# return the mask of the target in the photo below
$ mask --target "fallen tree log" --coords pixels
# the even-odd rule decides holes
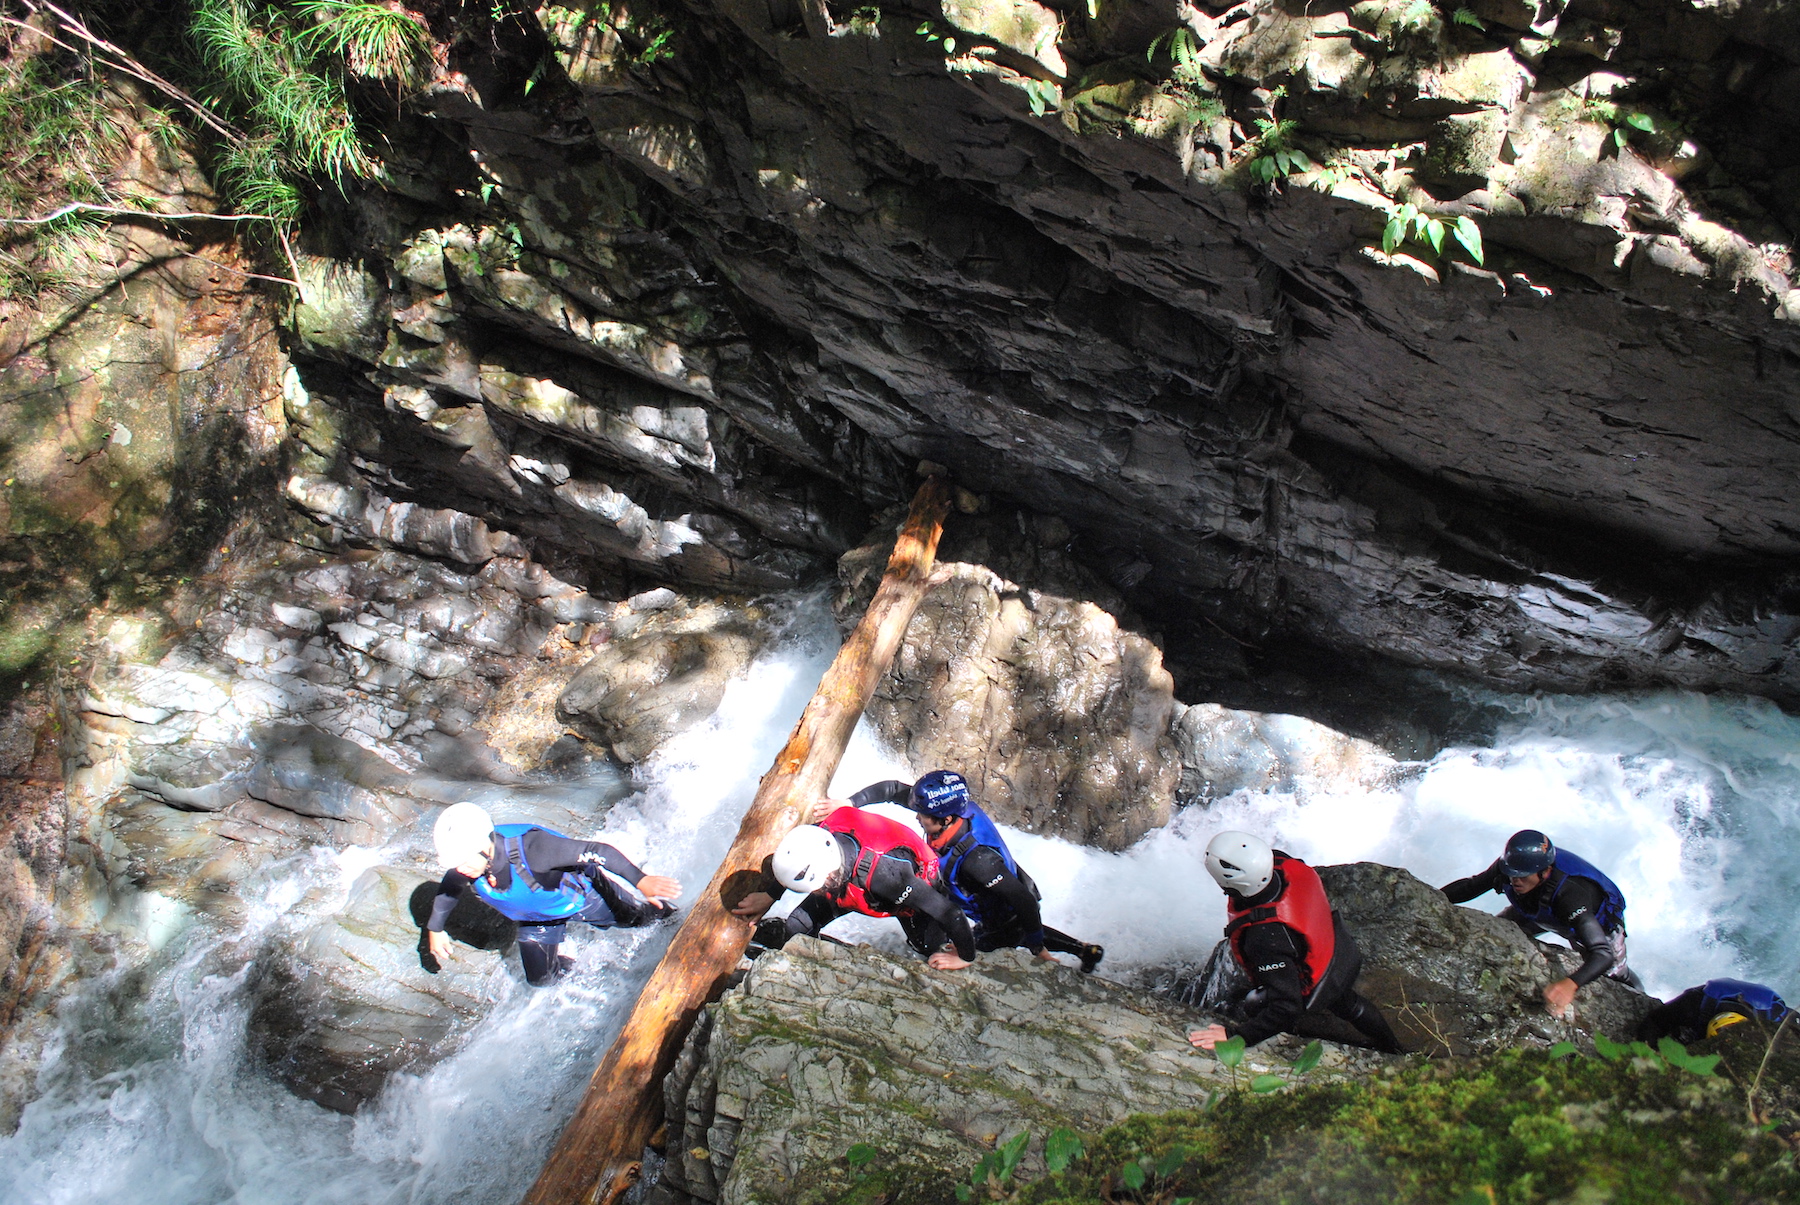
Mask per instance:
[[[757,866],[789,830],[806,819],[815,800],[825,794],[848,741],[876,685],[898,649],[912,615],[926,592],[952,490],[942,477],[931,477],[919,488],[874,600],[832,663],[773,766],[763,778],[732,845],[656,967],[525,1200],[526,1205],[609,1205],[637,1179],[643,1148],[661,1121],[661,1085],[699,1009],[718,995],[747,947],[752,926],[729,913],[728,882]]]

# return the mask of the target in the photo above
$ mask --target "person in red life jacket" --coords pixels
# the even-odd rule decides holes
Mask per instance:
[[[1636,1035],[1638,1039],[1654,1044],[1667,1035],[1685,1044],[1713,1037],[1725,1028],[1754,1018],[1764,1023],[1766,1033],[1793,1012],[1771,987],[1759,983],[1720,977],[1689,989],[1670,1001],[1658,1004],[1640,1023]]]
[[[847,799],[828,798],[819,802],[820,815],[841,806],[861,808],[880,803],[898,804],[916,812],[929,845],[940,859],[940,885],[969,919],[978,952],[1021,946],[1045,961],[1056,962],[1057,952],[1075,956],[1083,973],[1092,973],[1104,956],[1103,946],[1078,940],[1042,923],[1039,891],[1028,873],[1018,865],[992,821],[973,799],[964,777],[952,770],[930,771],[911,784],[889,779],[866,787]],[[929,955],[933,968],[953,970],[973,965],[947,948]]]
[[[528,984],[546,986],[568,973],[575,960],[557,952],[570,920],[579,920],[598,928],[641,926],[673,915],[682,887],[675,879],[646,874],[609,843],[573,839],[530,823],[494,825],[486,812],[475,803],[463,802],[448,806],[433,825],[434,845],[444,874],[426,926],[428,951],[440,966],[451,954],[451,942],[444,926],[462,893],[472,889],[478,897],[518,924],[518,945]]]
[[[1625,899],[1617,886],[1602,872],[1567,850],[1558,851],[1546,835],[1535,830],[1521,830],[1509,838],[1502,857],[1478,874],[1454,881],[1440,889],[1452,903],[1463,904],[1490,891],[1504,893],[1510,904],[1499,914],[1515,923],[1531,938],[1546,932],[1562,936],[1585,960],[1573,974],[1546,985],[1542,994],[1548,1012],[1559,1018],[1568,1012],[1579,988],[1607,975],[1642,992],[1644,986],[1626,964]]]
[[[789,833],[763,867],[764,886],[746,894],[732,910],[740,918],[757,921],[773,904],[783,889],[807,892],[806,898],[785,917],[760,920],[754,941],[767,948],[779,948],[794,935],[818,936],[830,922],[851,912],[898,919],[910,945],[924,955],[936,953],[947,941],[966,962],[976,957],[972,930],[962,911],[938,886],[940,862],[917,831],[892,819],[847,806],[835,808],[817,824],[802,825]]]
[[[1206,869],[1226,893],[1229,922],[1224,930],[1234,957],[1250,979],[1252,989],[1242,1002],[1248,1018],[1240,1024],[1216,1025],[1189,1032],[1190,1043],[1207,1051],[1228,1038],[1241,1036],[1249,1046],[1282,1032],[1292,1032],[1306,1014],[1326,1011],[1348,1022],[1367,1038],[1372,1048],[1389,1053],[1405,1053],[1380,1010],[1353,989],[1361,967],[1361,954],[1332,909],[1316,870],[1250,834],[1229,831],[1216,835],[1205,850]]]

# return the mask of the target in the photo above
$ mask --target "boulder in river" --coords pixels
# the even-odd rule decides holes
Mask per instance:
[[[451,961],[429,974],[421,929],[437,885],[409,869],[382,865],[366,871],[354,883],[342,908],[325,916],[273,952],[271,965],[262,971],[250,1023],[252,1047],[290,1089],[331,1109],[350,1113],[378,1091],[390,1073],[425,1061],[447,1037],[487,1014],[496,964],[483,951],[508,949],[516,939],[516,926],[468,891],[459,901],[445,928],[459,945]]]
[[[1122,849],[1169,819],[1182,766],[1169,727],[1176,708],[1171,677],[1153,640],[1119,622],[1130,615],[1118,598],[1061,552],[1069,530],[1057,521],[1018,514],[996,521],[973,520],[942,555],[981,555],[998,566],[944,558],[892,664],[866,710],[870,721],[885,739],[902,749],[915,773],[943,766],[963,773],[983,806],[1000,822],[1108,849]],[[840,619],[857,614],[872,594],[893,543],[889,537],[852,550],[840,562]]]
[[[715,713],[731,680],[743,674],[774,632],[763,611],[716,601],[691,602],[663,589],[634,597],[612,626],[612,634],[569,684],[556,704],[558,717],[629,765],[643,760],[675,734]]]

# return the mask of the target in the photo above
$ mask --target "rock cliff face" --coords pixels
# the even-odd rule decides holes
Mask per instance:
[[[804,578],[856,538],[863,510],[903,495],[902,458],[929,456],[971,485],[1068,522],[1078,555],[1172,635],[1205,649],[1195,674],[1230,680],[1299,641],[1533,688],[1668,682],[1796,697],[1788,646],[1800,625],[1780,563],[1794,552],[1790,493],[1800,426],[1789,413],[1796,353],[1780,173],[1797,171],[1754,114],[1777,111],[1795,40],[1774,6],[1478,5],[1462,23],[1427,5],[1292,6],[1261,0],[1220,13],[1138,1],[1087,13],[996,1],[915,12],[724,2],[644,11],[545,9],[484,43],[459,42],[419,121],[394,129],[389,187],[354,197],[342,230],[365,254],[311,261],[307,299],[294,315],[303,377],[331,418],[290,481],[290,495],[352,529],[359,497],[433,497],[520,537],[688,582],[760,587]],[[1483,257],[1458,249],[1458,218],[1479,227]],[[644,49],[664,29],[672,55]]]

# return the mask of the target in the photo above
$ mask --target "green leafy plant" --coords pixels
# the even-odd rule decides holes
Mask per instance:
[[[923,37],[929,42],[940,45],[945,54],[955,54],[957,42],[953,32],[947,27],[941,28],[931,21],[926,21],[919,26],[915,32],[919,36]]]
[[[1390,255],[1405,242],[1429,247],[1434,255],[1441,255],[1447,234],[1461,245],[1477,265],[1485,263],[1484,249],[1479,226],[1471,217],[1463,214],[1450,223],[1421,211],[1411,203],[1402,203],[1391,208],[1382,235],[1382,251]]]
[[[1484,32],[1487,26],[1468,6],[1459,6],[1451,13],[1451,18],[1454,23],[1470,27]]]
[[[1654,136],[1671,136],[1676,132],[1674,127],[1667,123],[1660,125],[1650,114],[1625,108],[1615,102],[1591,97],[1577,102],[1569,102],[1569,107],[1583,120],[1596,121],[1611,127],[1607,140],[1616,151],[1628,145],[1637,135]]]
[[[1121,1165],[1116,1175],[1117,1180],[1128,1192],[1141,1195],[1148,1185],[1152,1199],[1160,1201],[1167,1195],[1159,1189],[1193,1156],[1185,1146],[1177,1145],[1171,1147],[1159,1157],[1146,1153]],[[1168,1205],[1191,1205],[1193,1197],[1181,1197],[1170,1201]]]
[[[1645,1060],[1652,1066],[1682,1070],[1698,1076],[1712,1076],[1720,1060],[1720,1055],[1692,1056],[1684,1046],[1669,1037],[1663,1037],[1654,1050],[1647,1042],[1616,1043],[1600,1033],[1594,1033],[1595,1052],[1603,1059],[1611,1061],[1633,1058]]]
[[[1271,184],[1293,173],[1315,169],[1318,165],[1303,151],[1290,144],[1291,136],[1298,127],[1298,122],[1291,120],[1271,120],[1258,118],[1256,123],[1260,132],[1256,140],[1257,150],[1247,166],[1253,178],[1265,184]]]
[[[1170,58],[1171,72],[1166,92],[1180,107],[1182,120],[1194,127],[1209,127],[1224,114],[1224,104],[1210,92],[1200,62],[1200,43],[1191,29],[1185,26],[1178,26],[1160,35],[1153,40],[1146,53],[1146,61],[1154,65],[1159,53],[1166,51]]]
[[[1081,1138],[1073,1131],[1066,1128],[1059,1128],[1052,1131],[1046,1139],[1045,1148],[1045,1158],[1047,1169],[1052,1173],[1062,1172],[1070,1162],[1081,1157],[1085,1149]]]
[[[1027,78],[1022,85],[1027,97],[1033,115],[1044,116],[1049,109],[1059,107],[1061,102],[1061,91],[1054,82]]]
[[[1199,52],[1200,48],[1196,35],[1187,26],[1179,26],[1160,35],[1152,41],[1146,53],[1146,61],[1153,63],[1159,51],[1166,48],[1171,57],[1173,72],[1178,78],[1184,76],[1198,79],[1200,72]]]
[[[1303,151],[1292,144],[1292,136],[1298,128],[1298,122],[1294,120],[1259,118],[1255,121],[1260,133],[1252,141],[1253,148],[1247,169],[1253,178],[1264,184],[1272,184],[1296,172],[1316,169],[1318,165]],[[1272,91],[1270,104],[1277,103],[1288,95],[1284,84]]]
[[[1022,1131],[1006,1143],[984,1155],[973,1170],[968,1183],[956,1186],[955,1190],[958,1200],[965,1203],[980,1200],[1002,1200],[1007,1194],[1007,1186],[1022,1157],[1030,1136],[1029,1131]]]
[[[1212,1052],[1216,1060],[1230,1072],[1230,1082],[1233,1092],[1238,1088],[1238,1070],[1245,1058],[1246,1044],[1240,1035],[1231,1037],[1214,1045]]]

